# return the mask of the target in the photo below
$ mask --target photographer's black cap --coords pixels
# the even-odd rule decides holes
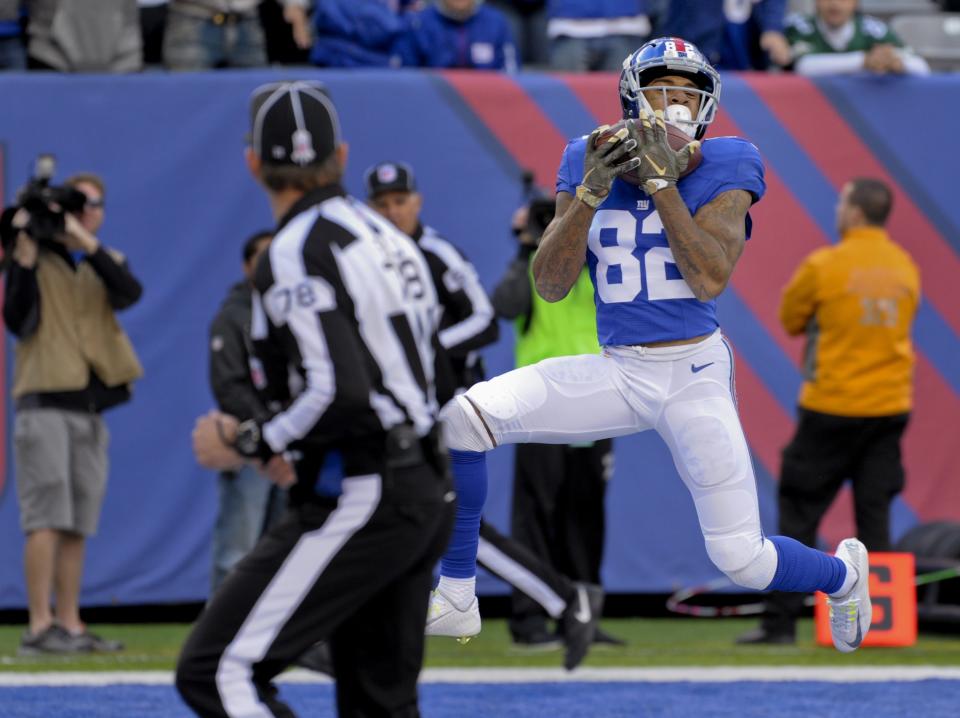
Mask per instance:
[[[412,168],[407,164],[400,162],[381,162],[367,169],[364,174],[364,181],[368,198],[372,199],[386,192],[416,192],[416,182]]]
[[[257,88],[251,96],[251,143],[254,151],[264,164],[306,166],[323,163],[341,142],[339,118],[333,104],[322,85],[313,82],[295,81],[266,84]]]

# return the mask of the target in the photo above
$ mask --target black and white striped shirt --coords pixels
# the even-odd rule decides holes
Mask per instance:
[[[479,357],[475,350],[493,343],[498,339],[499,332],[494,309],[474,267],[461,251],[431,227],[421,225],[412,235],[425,255],[438,293],[438,298],[443,310],[438,337],[441,345],[449,355],[459,386],[469,386],[472,382],[468,377],[475,373],[470,370]]]
[[[434,425],[438,409],[434,381],[436,332],[441,312],[426,260],[413,241],[362,203],[347,195],[336,185],[309,192],[295,204],[280,223],[266,259],[258,264],[251,334],[273,350],[262,355],[269,376],[285,372],[277,363],[291,364],[304,379],[304,388],[286,409],[265,423],[261,434],[277,454],[301,439],[329,447],[367,437],[378,441],[387,430],[402,423],[411,424],[422,437]]]

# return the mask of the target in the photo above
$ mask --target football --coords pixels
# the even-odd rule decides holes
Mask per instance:
[[[693,140],[680,129],[674,125],[666,123],[668,141],[673,150],[679,150]],[[626,120],[622,120],[612,125],[598,136],[596,140],[597,145],[610,141],[616,141],[615,136],[618,131],[625,126]],[[685,177],[697,169],[702,161],[702,150],[698,147],[691,156],[686,169],[680,174],[680,178]],[[619,177],[627,182],[638,186],[642,184],[642,180],[633,170]]]

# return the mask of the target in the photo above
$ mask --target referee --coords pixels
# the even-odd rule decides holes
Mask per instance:
[[[285,410],[262,424],[213,412],[197,421],[193,446],[200,462],[213,469],[236,463],[240,457],[262,461],[271,480],[290,488],[291,510],[236,567],[206,607],[185,644],[177,666],[176,688],[199,716],[294,716],[279,698],[271,680],[319,640],[329,639],[337,684],[337,703],[340,716],[418,716],[416,683],[423,657],[424,627],[433,567],[445,547],[453,519],[453,497],[436,431],[435,349],[439,306],[425,260],[412,241],[362,203],[346,195],[339,185],[347,153],[333,104],[318,85],[298,82],[266,85],[252,97],[252,146],[246,154],[249,168],[267,194],[278,223],[274,241],[256,271],[252,331],[267,377],[282,376],[288,363],[299,374],[304,387]]]
[[[370,205],[416,242],[426,258],[443,312],[438,335],[439,342],[449,361],[450,381],[442,382],[438,394],[441,404],[452,398],[454,392],[468,389],[473,383],[484,380],[482,360],[477,350],[496,341],[498,332],[494,309],[473,266],[459,249],[419,218],[423,203],[412,168],[402,162],[381,162],[365,170],[364,180]],[[518,542],[500,533],[490,524],[481,519],[483,496],[470,497],[470,485],[463,492],[457,485],[459,515],[472,517],[472,521],[479,522],[480,539],[477,554],[480,565],[535,601],[560,623],[565,650],[564,666],[571,671],[584,659],[595,636],[602,606],[603,594],[600,586],[572,582]],[[427,619],[427,635],[464,636],[480,628],[479,607],[473,596],[471,610],[434,613]]]
[[[417,189],[415,177],[411,166],[400,162],[381,162],[364,171],[364,180],[369,204],[398,228],[417,242],[426,259],[443,310],[438,335],[440,343],[448,355],[457,388],[464,390],[485,378],[482,358],[477,350],[494,343],[499,338],[499,329],[493,307],[473,265],[456,246],[431,227],[422,223],[420,216],[423,200]]]

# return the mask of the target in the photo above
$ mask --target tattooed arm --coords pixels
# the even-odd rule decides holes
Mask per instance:
[[[537,293],[548,302],[555,302],[564,298],[577,279],[585,262],[588,232],[594,216],[595,210],[566,192],[558,192],[556,199],[556,217],[545,230],[538,249],[533,259],[532,268]]]
[[[722,193],[700,209],[692,216],[677,190],[672,187],[654,193],[653,199],[663,223],[671,251],[681,274],[699,301],[711,300],[723,291],[743,250],[746,236],[745,219],[752,201],[751,195],[745,190],[730,190]]]
[[[595,129],[586,140],[584,148],[584,170],[575,196],[563,191],[557,193],[555,218],[545,231],[531,266],[537,293],[548,302],[555,302],[564,298],[576,281],[585,261],[588,234],[596,209],[608,195],[615,178],[639,166],[641,159],[629,156],[637,146],[637,140],[628,137],[628,128],[622,127],[605,138],[600,137],[610,127],[605,125]]]

